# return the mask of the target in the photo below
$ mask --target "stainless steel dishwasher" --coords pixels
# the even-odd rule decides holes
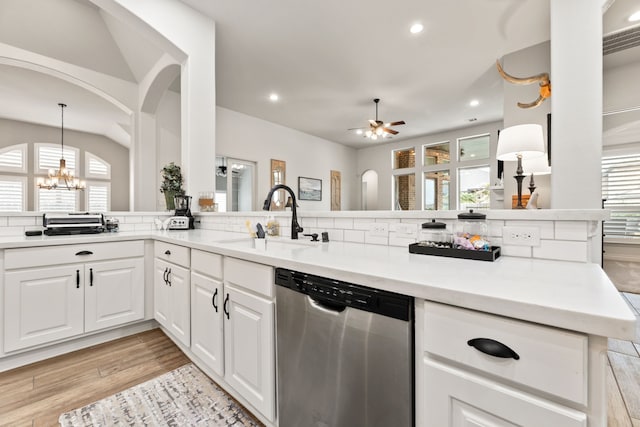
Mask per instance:
[[[414,351],[413,298],[398,294],[285,269],[276,268],[276,301],[278,389],[278,415],[280,427],[401,427],[414,425],[414,398],[413,359]]]

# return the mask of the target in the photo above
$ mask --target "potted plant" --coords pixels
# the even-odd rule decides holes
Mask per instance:
[[[184,195],[184,190],[182,187],[183,179],[180,166],[174,164],[174,161],[163,167],[161,171],[163,180],[159,191],[164,194],[166,203],[167,210],[175,210],[175,204],[174,197],[177,195]]]

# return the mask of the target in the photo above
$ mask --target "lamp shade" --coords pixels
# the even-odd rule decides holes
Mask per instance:
[[[499,136],[496,156],[497,160],[510,161],[517,161],[519,154],[523,159],[527,158],[542,157],[545,153],[545,146],[543,137],[542,126],[537,124],[524,124],[506,128],[500,132]]]
[[[524,174],[528,175],[532,173],[536,175],[544,175],[551,174],[551,168],[548,163],[548,159],[546,155],[538,157],[523,159],[522,163]]]

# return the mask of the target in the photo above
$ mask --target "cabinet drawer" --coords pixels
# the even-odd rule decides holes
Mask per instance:
[[[144,255],[144,241],[125,241],[118,242],[64,245],[15,249],[7,249],[5,252],[5,269],[10,269],[36,267],[74,263],[81,262],[88,262],[122,258],[140,257]]]
[[[154,251],[155,257],[188,268],[190,267],[190,249],[186,247],[158,241],[154,242]]]
[[[425,306],[424,329],[424,351],[472,367],[481,371],[561,397],[583,405],[587,404],[587,336],[549,327],[426,301]],[[483,338],[497,341],[507,346],[518,354],[519,359],[497,357],[486,354],[471,346],[468,342],[477,338]]]
[[[224,279],[225,283],[231,283],[261,294],[269,298],[274,298],[274,279],[272,267],[247,261],[240,260],[235,258],[224,257]]]
[[[193,249],[191,252],[191,270],[216,279],[222,280],[223,274],[223,257],[220,255],[202,251]]]

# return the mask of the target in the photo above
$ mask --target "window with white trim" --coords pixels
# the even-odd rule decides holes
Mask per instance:
[[[85,205],[90,212],[106,212],[110,210],[110,182],[92,181],[88,181],[85,191]]]
[[[27,180],[26,176],[20,176],[0,175],[0,212],[20,212],[26,210],[26,190]]]
[[[60,165],[60,161],[62,153],[60,145],[54,144],[36,143],[34,145],[35,161],[35,166],[34,170],[36,175],[41,174],[47,174],[50,169],[58,169]],[[76,176],[79,176],[79,172],[76,167],[79,155],[79,151],[77,148],[69,147],[65,147],[64,152],[64,158],[66,162],[66,168],[73,171]]]
[[[604,235],[612,236],[640,237],[640,154],[604,156],[602,160],[602,191],[605,209],[611,210],[611,219],[604,222]]]
[[[65,189],[41,189],[35,186],[37,196],[35,210],[42,212],[70,212],[79,210],[78,206],[79,202],[78,191]]]
[[[18,144],[0,149],[0,171],[5,172],[19,173],[26,174],[27,172],[27,144]]]
[[[97,156],[89,152],[85,152],[85,176],[88,180],[90,178],[107,179],[111,179],[111,168],[109,163]]]

